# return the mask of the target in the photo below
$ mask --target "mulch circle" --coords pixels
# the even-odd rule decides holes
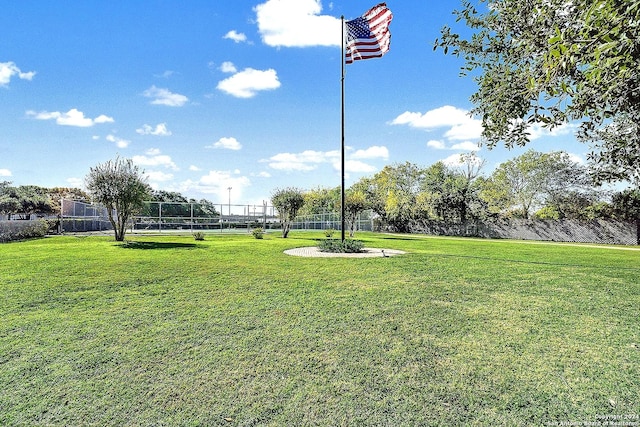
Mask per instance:
[[[284,251],[285,254],[293,256],[306,257],[321,257],[326,258],[333,257],[356,258],[388,257],[405,254],[406,252],[398,250],[374,248],[364,248],[362,253],[339,253],[321,252],[318,247],[302,247],[300,248],[295,248]]]

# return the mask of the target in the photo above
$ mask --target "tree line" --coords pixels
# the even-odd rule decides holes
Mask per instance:
[[[574,161],[566,152],[543,153],[531,150],[501,164],[488,176],[483,175],[484,161],[474,153],[462,154],[458,165],[453,166],[440,162],[424,167],[408,162],[389,165],[373,176],[362,178],[345,191],[345,218],[353,236],[355,220],[360,213],[369,209],[375,212],[383,225],[394,231],[409,232],[423,221],[445,221],[451,223],[463,223],[470,221],[518,218],[591,220],[599,218],[640,222],[640,190],[632,189],[612,192],[604,191],[593,180],[587,167]],[[85,201],[96,201],[106,207],[116,234],[116,240],[124,240],[126,220],[145,209],[144,201],[175,203],[168,209],[180,210],[182,204],[199,203],[203,214],[216,215],[217,211],[212,203],[206,200],[187,199],[179,193],[150,189],[141,171],[128,159],[119,158],[92,168],[86,179],[88,192],[75,188],[45,188],[34,186],[13,187],[9,182],[0,182],[0,213],[16,219],[29,219],[34,215],[59,215],[61,207],[59,201],[63,198]],[[318,188],[307,190],[294,188],[276,189],[270,199],[282,217],[284,236],[288,235],[290,222],[298,215],[308,215],[341,211],[341,188]]]
[[[389,165],[373,176],[362,178],[346,190],[345,206],[347,220],[352,228],[356,215],[369,208],[378,215],[382,224],[394,231],[409,232],[422,221],[441,221],[452,223],[506,219],[567,219],[582,220],[605,219],[629,221],[640,221],[640,191],[633,189],[618,191],[607,191],[594,182],[587,167],[575,161],[565,152],[542,153],[530,150],[501,164],[488,176],[483,174],[484,161],[473,153],[461,155],[459,165],[453,166],[440,162],[424,167],[408,162]],[[340,211],[340,187],[299,190],[304,203],[298,209],[297,215],[308,215]],[[277,190],[275,194],[280,197],[284,190]]]

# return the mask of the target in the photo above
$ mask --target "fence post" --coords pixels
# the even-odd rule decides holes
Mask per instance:
[[[265,201],[263,201],[263,228],[266,232],[267,210],[267,202]]]
[[[64,217],[64,198],[61,198],[60,204],[61,208],[60,213],[59,234],[63,235],[64,233],[63,223]]]

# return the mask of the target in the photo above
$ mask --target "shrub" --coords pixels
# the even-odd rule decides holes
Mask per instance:
[[[331,228],[324,230],[325,237],[330,238],[332,238],[335,232],[335,230]]]
[[[255,239],[263,239],[264,233],[263,229],[259,227],[254,229],[253,229],[251,233]]]
[[[345,239],[344,241],[337,239],[325,239],[318,242],[318,247],[321,252],[342,253],[358,253],[363,252],[364,247],[364,243],[359,240],[349,239]]]
[[[49,224],[43,220],[38,220],[36,221],[0,221],[0,242],[7,242],[35,238],[45,237],[49,229]]]
[[[205,236],[204,232],[200,231],[193,233],[194,239],[197,241],[203,241],[205,240]]]
[[[546,220],[556,220],[560,219],[560,214],[556,208],[552,206],[546,206],[535,212],[534,217],[535,219]]]

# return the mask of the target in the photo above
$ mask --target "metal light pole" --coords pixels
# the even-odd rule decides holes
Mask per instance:
[[[229,192],[229,216],[231,216],[231,193],[232,187],[228,187],[227,189]]]

